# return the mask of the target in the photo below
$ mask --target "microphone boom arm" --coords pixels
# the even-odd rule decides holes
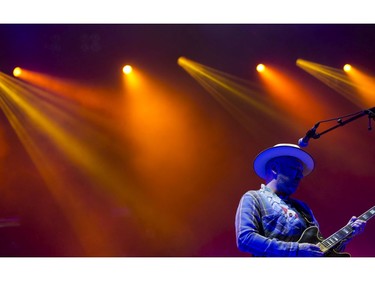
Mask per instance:
[[[369,125],[368,129],[371,130],[371,118],[375,119],[375,107],[372,108],[361,112],[360,112],[356,115],[355,116],[348,119],[349,120],[342,121],[342,119],[340,118],[338,118],[337,122],[340,123],[320,133],[315,134],[311,137],[314,139],[316,139],[320,138],[320,136],[333,130],[339,127],[341,127],[363,116],[368,115],[369,121]],[[322,122],[317,122],[319,123],[323,122],[321,121]]]

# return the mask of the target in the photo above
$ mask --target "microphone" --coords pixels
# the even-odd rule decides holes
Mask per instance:
[[[313,128],[312,128],[306,133],[305,137],[301,138],[298,140],[298,144],[300,147],[304,147],[308,146],[308,143],[311,138],[315,138],[317,137],[316,133],[316,129],[317,129],[320,123],[316,123],[318,124],[315,124]]]

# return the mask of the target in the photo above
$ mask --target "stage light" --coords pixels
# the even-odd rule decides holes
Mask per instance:
[[[17,67],[13,70],[13,74],[15,77],[19,77],[21,75],[22,71],[23,70],[19,67]]]
[[[350,64],[345,64],[343,68],[343,69],[345,72],[349,72],[351,69],[352,68]]]
[[[130,74],[132,71],[132,67],[129,65],[125,65],[123,68],[124,75],[125,74]]]
[[[261,64],[258,64],[256,68],[258,72],[264,72],[265,70],[265,65]]]

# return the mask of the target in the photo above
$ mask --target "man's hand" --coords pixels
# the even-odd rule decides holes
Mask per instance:
[[[348,224],[350,224],[353,230],[353,231],[351,236],[353,237],[358,235],[364,232],[365,227],[366,225],[366,221],[361,220],[354,216],[349,220]]]
[[[302,243],[298,245],[300,246],[299,247],[297,256],[302,257],[320,257],[324,255],[324,254],[317,245],[312,244],[308,243]]]
[[[364,232],[365,227],[366,225],[366,221],[360,220],[356,218],[358,217],[353,216],[349,221],[347,225],[351,225],[353,231],[352,232],[343,242],[341,246],[341,248],[346,247],[347,244],[356,236]]]

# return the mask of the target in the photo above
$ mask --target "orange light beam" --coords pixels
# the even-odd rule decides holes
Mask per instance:
[[[176,90],[137,67],[137,71],[123,77],[124,88],[122,121],[124,138],[130,143],[132,150],[129,154],[129,162],[133,172],[147,196],[144,200],[146,213],[144,224],[150,227],[173,243],[173,233],[182,233],[188,231],[181,217],[192,206],[174,205],[186,194],[197,192],[193,185],[186,185],[186,181],[190,181],[190,175],[195,174],[197,170],[197,163],[203,163],[198,149],[208,138],[198,138],[197,133],[201,120],[190,112],[194,110],[195,105],[179,93],[180,89]],[[184,178],[185,184],[180,184],[180,179]],[[173,212],[170,212],[170,206],[174,206]],[[173,190],[179,185],[178,191]],[[189,243],[189,239],[183,243]],[[206,129],[203,134],[207,134]]]
[[[316,100],[316,97],[301,85],[297,80],[293,79],[289,76],[285,75],[285,71],[280,71],[269,65],[266,70],[259,75],[273,99],[274,104],[280,108],[286,113],[297,118],[305,125],[311,125],[316,123],[319,118],[323,119],[327,111],[322,104]],[[290,121],[291,127],[295,122]],[[295,118],[290,119],[295,121]]]
[[[375,104],[375,79],[373,76],[369,75],[355,67],[351,67],[351,71],[347,72],[347,75],[349,79],[353,82],[357,90],[357,92],[361,101],[363,105],[369,107],[373,107]]]

